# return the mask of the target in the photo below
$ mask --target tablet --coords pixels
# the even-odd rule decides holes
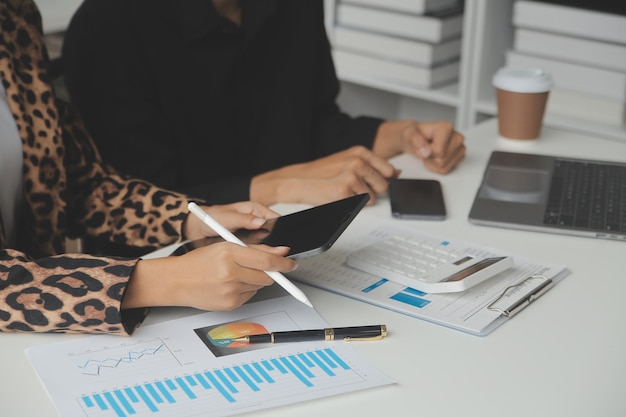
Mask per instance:
[[[294,259],[301,259],[319,255],[331,247],[370,199],[369,194],[364,193],[268,220],[262,229],[256,230],[239,230],[233,233],[246,244],[266,244],[270,246],[287,246],[291,248],[287,256]],[[208,237],[206,238],[185,243],[175,250],[171,255],[181,255],[196,248],[210,244],[223,241],[221,237]]]

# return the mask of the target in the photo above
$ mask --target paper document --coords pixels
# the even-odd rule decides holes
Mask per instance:
[[[438,294],[428,294],[394,282],[384,277],[372,275],[347,266],[345,260],[350,252],[396,233],[406,233],[408,229],[399,227],[396,223],[382,220],[361,214],[355,221],[359,224],[339,239],[331,250],[317,257],[301,260],[298,269],[288,275],[293,279],[324,289],[418,318],[476,335],[486,335],[508,319],[503,311],[518,305],[519,297],[527,297],[531,302],[534,289],[542,284],[529,277],[542,276],[556,283],[570,272],[564,266],[538,261],[460,240],[426,234],[416,230],[416,234],[448,242],[464,253],[484,257],[508,255],[513,257],[515,265],[511,268],[484,282],[463,292]],[[504,294],[499,300],[495,310],[487,307]],[[354,229],[367,232],[359,234],[353,233]],[[514,291],[508,288],[514,285],[518,285]]]
[[[233,312],[209,312],[140,328],[130,337],[99,335],[27,348],[26,353],[61,416],[113,417],[146,416],[178,417],[208,415],[213,416],[227,416],[395,383],[361,358],[353,348],[343,341],[248,345],[233,341],[235,337],[256,332],[325,328],[330,326],[313,310],[289,296],[244,305]]]

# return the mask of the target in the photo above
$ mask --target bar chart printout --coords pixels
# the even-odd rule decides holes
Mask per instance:
[[[265,402],[280,401],[285,396],[302,396],[302,400],[315,398],[316,390],[336,389],[346,385],[363,383],[363,377],[357,373],[330,347],[283,356],[206,371],[200,371],[88,395],[81,396],[80,401],[86,416],[110,416],[123,417],[175,411],[177,415],[184,409],[194,413],[209,409],[218,415],[225,414],[235,406],[249,402],[256,402],[258,397],[262,397]]]
[[[192,330],[214,320],[232,319],[234,312],[226,313],[208,313],[140,328],[140,338],[130,340],[116,336],[97,336],[28,348],[27,354],[62,417],[83,415],[89,417],[172,416],[178,417],[203,415],[226,416],[290,404],[393,383],[390,379],[358,356],[352,347],[342,342],[308,342],[249,348],[237,353],[214,357]],[[262,302],[244,306],[238,314],[247,319],[252,317],[271,326],[284,321],[311,328],[325,325],[313,310],[305,306],[303,311],[290,297],[280,298],[283,311],[269,311],[270,304]]]

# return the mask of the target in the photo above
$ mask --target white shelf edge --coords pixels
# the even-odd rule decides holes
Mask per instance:
[[[614,126],[588,121],[584,121],[578,118],[570,117],[547,113],[544,118],[544,125],[549,126],[599,136],[603,138],[619,141],[626,143],[626,126]],[[486,115],[497,116],[497,107],[495,101],[482,100],[476,103],[476,110]]]
[[[374,79],[370,77],[351,74],[344,74],[339,77],[340,81],[347,82],[378,89],[412,98],[426,100],[454,107],[460,106],[460,99],[458,95],[458,83],[454,83],[437,88],[429,89],[419,89],[405,86],[381,80]]]

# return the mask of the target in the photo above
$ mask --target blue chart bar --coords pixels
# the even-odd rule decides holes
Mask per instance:
[[[393,295],[390,298],[396,301],[411,305],[418,308],[422,308],[431,302],[430,301],[421,297],[426,296],[426,293],[407,287],[402,291]]]
[[[363,289],[362,292],[366,292],[364,293],[370,292],[384,284],[388,282],[389,282],[389,280],[385,278],[383,278],[381,279],[375,283]]]
[[[234,366],[216,370],[199,372],[183,376],[85,396],[80,399],[87,414],[91,411],[100,415],[123,417],[159,413],[164,407],[198,399],[216,396],[231,404],[236,403],[239,394],[260,392],[265,388],[273,385],[288,384],[292,389],[294,381],[300,381],[302,389],[306,390],[315,386],[315,381],[322,383],[321,379],[337,377],[338,372],[351,370],[349,366],[330,348],[313,351]]]

